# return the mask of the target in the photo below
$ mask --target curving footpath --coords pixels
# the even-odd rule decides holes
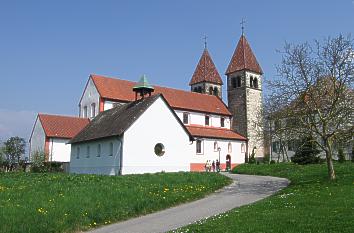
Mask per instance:
[[[238,207],[252,203],[271,195],[285,187],[290,183],[288,179],[265,176],[260,176],[233,174],[229,174],[225,173],[225,175],[233,179],[235,181],[230,185],[225,187],[202,199],[143,216],[99,228],[90,232],[93,233],[147,233],[166,232],[189,224],[202,219],[208,217],[222,213],[232,209]]]

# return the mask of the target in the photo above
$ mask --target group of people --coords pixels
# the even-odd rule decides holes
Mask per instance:
[[[217,171],[215,172],[220,172],[220,163],[217,159],[216,162],[214,161],[211,162],[211,160],[207,160],[205,164],[205,171],[208,172],[212,172],[210,171],[214,172]]]

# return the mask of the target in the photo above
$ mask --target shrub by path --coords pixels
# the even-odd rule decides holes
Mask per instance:
[[[230,174],[225,174],[234,180],[232,184],[203,199],[191,203],[185,204],[155,213],[144,216],[119,223],[106,226],[90,232],[93,233],[109,233],[118,232],[127,233],[125,232],[134,233],[164,232],[184,226],[198,220],[212,216],[232,209],[244,205],[260,200],[268,196],[273,194],[288,185],[288,180],[283,178]]]

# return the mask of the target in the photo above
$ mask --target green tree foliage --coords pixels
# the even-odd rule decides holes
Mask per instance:
[[[45,172],[47,170],[45,164],[45,160],[46,156],[44,152],[42,151],[37,151],[33,153],[31,160],[31,171],[34,172]]]
[[[321,161],[321,159],[319,157],[320,150],[317,148],[317,144],[311,138],[307,138],[305,139],[304,139],[302,144],[295,153],[295,154],[292,158],[292,162],[299,164],[313,164],[320,163]]]
[[[18,163],[19,163],[22,155],[24,155],[25,151],[25,146],[26,144],[24,139],[17,136],[16,137],[12,137],[7,140],[4,144],[4,152],[6,156],[6,158],[10,163],[12,165],[17,162]]]

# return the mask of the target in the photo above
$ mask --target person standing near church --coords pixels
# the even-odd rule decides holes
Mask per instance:
[[[220,163],[217,159],[216,161],[216,168],[217,172],[220,172]]]
[[[212,169],[214,173],[215,171],[215,161],[213,160],[212,165]]]

